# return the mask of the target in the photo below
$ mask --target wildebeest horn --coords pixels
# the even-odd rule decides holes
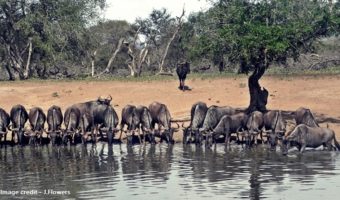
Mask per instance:
[[[108,100],[111,101],[112,100],[112,96],[111,95],[107,96],[109,97]]]
[[[19,128],[13,128],[12,131],[19,131]]]
[[[184,121],[181,126],[183,127],[181,128],[185,128],[185,129],[190,127],[190,125],[188,126],[184,126]]]
[[[179,129],[180,127],[180,126],[176,121],[176,124],[178,127],[174,129]]]

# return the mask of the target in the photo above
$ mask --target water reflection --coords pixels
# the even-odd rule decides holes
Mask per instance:
[[[71,192],[66,195],[33,195],[34,199],[63,199],[67,198],[84,199],[109,199],[113,197],[125,199],[156,198],[166,199],[241,198],[259,199],[265,197],[270,199],[285,198],[307,198],[312,199],[318,196],[332,197],[340,186],[339,166],[340,158],[338,153],[325,151],[290,154],[289,156],[283,156],[279,153],[272,152],[261,146],[255,149],[245,150],[236,146],[226,150],[222,144],[215,149],[196,148],[195,146],[167,145],[140,145],[132,146],[120,145],[108,146],[102,142],[95,147],[76,146],[55,148],[45,146],[36,148],[24,147],[9,147],[0,149],[0,190],[36,190],[40,192],[49,189]],[[0,199],[8,198],[13,199],[26,199],[30,196],[13,196],[0,194]]]

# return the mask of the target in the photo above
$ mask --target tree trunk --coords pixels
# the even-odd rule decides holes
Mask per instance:
[[[175,38],[179,31],[182,27],[182,23],[183,23],[182,19],[185,13],[185,12],[184,8],[180,17],[177,17],[177,26],[172,36],[168,42],[164,52],[162,56],[162,58],[159,65],[159,73],[162,73],[164,71],[163,66],[164,68],[164,63],[169,50],[171,44]]]
[[[5,68],[8,74],[8,76],[10,81],[14,81],[15,79],[15,77],[12,71],[11,70],[9,62],[8,61],[5,65]]]
[[[95,69],[95,59],[97,51],[96,49],[91,56],[91,77],[94,77]]]
[[[266,106],[269,92],[265,88],[261,89],[261,87],[259,83],[259,80],[263,75],[266,69],[264,65],[257,65],[253,73],[249,78],[248,80],[248,84],[250,96],[250,103],[248,108],[247,109],[247,113],[250,113],[254,111],[258,111],[265,112],[266,110]]]
[[[29,47],[28,52],[28,56],[26,65],[23,75],[25,80],[26,79],[29,77],[30,67],[31,57],[33,48],[32,47],[32,38],[29,38],[28,47]]]
[[[108,73],[110,70],[112,64],[116,56],[121,49],[121,47],[124,41],[124,38],[121,38],[118,42],[116,49],[113,53],[108,62],[107,66],[104,71],[101,72],[98,76],[98,77],[105,73]]]

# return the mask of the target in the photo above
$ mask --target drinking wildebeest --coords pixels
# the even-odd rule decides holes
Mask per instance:
[[[262,129],[264,125],[263,119],[263,115],[262,113],[258,111],[253,111],[249,116],[247,122],[247,126],[246,124],[247,129],[244,133],[245,142],[246,146],[250,147],[253,141],[255,145],[257,145],[257,141],[258,135],[259,133],[262,141],[263,143],[262,130]]]
[[[141,143],[141,137],[140,139],[139,129],[140,119],[136,106],[130,105],[128,105],[124,107],[122,111],[121,124],[120,126],[121,130],[119,139],[121,140],[122,132],[124,131],[126,135],[127,137],[127,142],[128,144],[132,144],[133,140],[133,137],[137,131],[138,133],[139,142]],[[124,130],[124,126],[127,125],[127,129],[125,132]]]
[[[25,124],[28,119],[28,114],[24,106],[20,105],[16,105],[12,107],[10,112],[10,116],[12,124],[12,140],[14,143],[14,136],[15,132],[17,134],[18,144],[23,145],[24,145],[25,134],[24,129]]]
[[[149,105],[149,108],[152,119],[152,129],[156,128],[155,127],[155,124],[158,124],[158,130],[157,134],[159,134],[161,138],[161,142],[164,138],[168,143],[174,143],[173,137],[173,133],[179,129],[179,125],[177,123],[178,127],[176,128],[172,128],[171,125],[171,116],[169,111],[166,105],[163,104],[158,102],[154,102]],[[164,129],[163,131],[160,129]]]
[[[205,116],[205,117],[202,128],[199,129],[199,133],[195,137],[195,142],[196,140],[198,141],[197,144],[201,144],[203,139],[203,135],[207,134],[209,132],[207,131],[212,131],[216,126],[224,115],[231,115],[235,114],[235,109],[231,107],[228,106],[220,107],[214,105],[209,107]]]
[[[96,139],[95,128],[96,130],[97,126],[104,123],[104,113],[108,106],[110,106],[110,101],[111,103],[112,98],[110,95],[108,98],[104,98],[100,97],[96,100],[82,103],[78,103],[71,106],[73,107],[77,107],[79,109],[81,118],[84,119],[84,116],[87,120],[89,124],[88,127],[90,127],[91,131],[91,138],[94,143],[95,143]],[[84,133],[83,131],[83,136],[86,135],[85,131]]]
[[[41,145],[42,135],[44,131],[44,125],[46,121],[46,116],[41,108],[37,107],[33,107],[29,112],[28,117],[31,128],[30,132],[29,130],[30,135],[30,139],[29,143],[32,145],[36,145],[38,140],[39,145],[40,143]]]
[[[1,147],[3,143],[1,142],[3,137],[4,139],[4,144],[6,141],[6,139],[9,128],[10,122],[10,117],[8,113],[4,110],[1,107],[0,110],[0,139]]]
[[[78,107],[73,106],[66,108],[64,115],[64,121],[65,129],[63,132],[62,141],[64,144],[66,146],[69,140],[71,144],[75,143],[75,139],[78,140],[76,139],[80,138],[80,133],[81,113]],[[85,134],[84,132],[82,136],[82,141],[84,144],[86,143]]]
[[[155,138],[154,131],[151,124],[152,120],[151,114],[149,110],[146,106],[141,106],[141,105],[136,107],[140,120],[140,128],[143,134],[143,139],[145,144],[146,138],[147,135],[149,139],[149,141],[150,143],[155,144]]]
[[[185,80],[188,73],[190,73],[190,63],[186,62],[182,63],[180,63],[177,65],[176,72],[178,76],[180,84],[179,82],[179,89],[185,91],[186,87],[185,84]]]
[[[295,117],[296,125],[303,124],[305,124],[311,127],[319,127],[319,126],[314,117],[310,109],[305,109],[307,108],[299,107],[295,112]]]
[[[334,144],[338,150],[340,150],[340,146],[337,140],[336,139],[334,131],[328,128],[316,127],[311,127],[304,124],[299,124],[301,125],[296,126],[294,130],[288,135],[284,141],[284,143],[283,154],[287,154],[289,148],[292,144],[297,146],[300,152],[303,153],[306,147],[316,148],[322,145],[328,148],[328,150],[332,150],[333,149],[332,140],[334,141]]]
[[[264,124],[264,128],[265,128],[264,132],[266,132],[268,144],[269,144],[272,150],[274,150],[276,145],[278,141],[282,139],[286,131],[286,126],[285,122],[282,117],[281,111],[275,110],[271,110],[273,111],[268,111],[268,112],[264,114],[263,118]]]
[[[203,125],[204,120],[208,109],[207,105],[203,102],[196,102],[191,108],[191,116],[190,125],[187,127],[185,127],[181,126],[184,128],[183,133],[183,143],[186,144],[194,141],[195,142],[199,142],[194,139],[196,136],[198,139],[199,135],[199,127],[200,129]]]
[[[225,135],[225,143],[228,147],[229,140],[232,133],[236,133],[238,139],[238,135],[239,131],[244,131],[246,128],[247,121],[248,119],[248,115],[244,113],[237,113],[239,114],[229,115],[224,115],[214,129],[207,134],[206,139],[206,145],[207,147],[211,147],[213,142],[214,143],[216,144],[216,139],[218,139],[221,135]]]
[[[63,117],[61,109],[59,106],[53,105],[48,109],[47,116],[47,120],[48,128],[47,132],[49,135],[49,136],[51,139],[52,146],[54,146],[57,144],[61,144],[62,138],[62,130],[61,128],[63,120]]]
[[[99,129],[100,130],[107,133],[108,144],[111,145],[112,145],[115,131],[116,132],[120,130],[116,128],[119,122],[118,116],[112,106],[108,106],[104,113],[104,122]]]

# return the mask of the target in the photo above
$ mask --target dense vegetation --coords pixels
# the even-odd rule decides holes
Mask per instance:
[[[159,74],[173,72],[178,62],[188,61],[192,62],[192,71],[206,71],[234,69],[241,73],[252,73],[249,77],[249,89],[251,96],[251,101],[248,110],[265,110],[268,92],[257,83],[269,66],[274,65],[287,67],[292,61],[298,61],[302,55],[312,55],[319,56],[317,50],[330,48],[330,52],[339,52],[338,36],[340,27],[340,1],[326,0],[211,0],[211,6],[208,10],[196,13],[190,13],[188,19],[184,18],[185,10],[181,16],[171,16],[166,9],[153,10],[147,19],[137,19],[132,25],[125,21],[116,21],[101,19],[100,15],[106,6],[105,0],[62,0],[58,1],[48,0],[0,0],[0,79],[5,80],[28,79],[34,77],[45,78],[85,77],[90,76],[99,78],[105,76],[139,76],[143,74]],[[333,38],[336,42],[326,44],[324,38]],[[337,63],[339,58],[333,59],[333,63]]]

